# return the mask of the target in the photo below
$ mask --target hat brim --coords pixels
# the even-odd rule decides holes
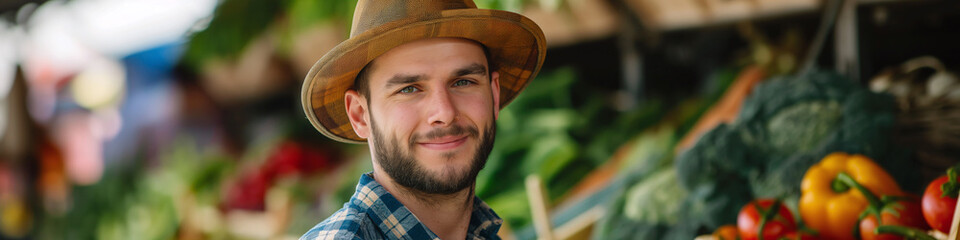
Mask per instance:
[[[428,38],[447,37],[470,39],[486,46],[489,51],[492,65],[491,69],[500,72],[500,105],[501,109],[512,101],[526,86],[539,70],[545,57],[546,43],[541,29],[531,20],[523,16],[512,12],[484,9],[457,9],[443,11],[439,13],[391,22],[366,31],[339,44],[317,61],[306,76],[303,84],[301,96],[304,112],[313,126],[324,135],[334,140],[347,143],[365,143],[366,139],[357,136],[347,116],[344,101],[345,92],[353,86],[356,77],[362,68],[375,58],[395,47],[414,41]]]

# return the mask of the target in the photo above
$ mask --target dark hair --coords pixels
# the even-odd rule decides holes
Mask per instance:
[[[355,79],[353,89],[357,91],[361,95],[369,100],[370,87],[369,86],[369,74],[370,69],[373,64],[372,61],[362,68]]]
[[[360,95],[369,100],[370,89],[369,82],[370,72],[372,69],[375,62],[371,61],[361,69],[354,81],[354,86],[350,89],[356,90]],[[488,76],[494,71],[494,67],[489,50],[486,46],[476,41],[468,39],[464,39],[475,43],[481,46],[488,64],[487,71]]]

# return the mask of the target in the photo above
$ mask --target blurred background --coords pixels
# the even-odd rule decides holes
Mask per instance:
[[[919,194],[923,184],[960,160],[960,84],[955,73],[960,66],[960,1],[938,0],[474,0],[479,7],[513,11],[528,16],[543,28],[549,48],[542,71],[524,93],[500,114],[495,150],[477,181],[476,193],[507,221],[501,235],[508,239],[534,239],[534,222],[545,222],[560,239],[691,239],[733,222],[740,206],[755,197],[782,197],[795,203],[803,170],[833,150],[866,154],[888,169],[906,190]],[[359,175],[372,169],[366,145],[345,145],[324,138],[307,122],[299,104],[300,84],[307,71],[323,54],[347,37],[356,0],[0,0],[0,239],[295,239],[336,210],[352,195]],[[523,184],[532,174],[542,181],[542,192]],[[533,220],[532,209],[548,209],[548,219]],[[541,201],[528,200],[537,193],[546,197]]]

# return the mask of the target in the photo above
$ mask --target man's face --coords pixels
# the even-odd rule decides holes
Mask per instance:
[[[377,166],[402,186],[422,192],[434,194],[450,194],[472,186],[478,172],[482,168],[493,145],[495,122],[499,109],[499,85],[497,72],[488,73],[487,59],[482,48],[477,44],[466,40],[447,38],[434,38],[405,44],[390,50],[376,59],[368,70],[369,96],[360,96],[354,91],[349,91],[345,97],[348,113],[354,128],[360,136],[368,139]]]

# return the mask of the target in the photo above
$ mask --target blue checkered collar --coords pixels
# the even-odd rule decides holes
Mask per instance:
[[[372,173],[366,173],[361,176],[351,203],[366,212],[368,217],[375,223],[379,223],[378,227],[387,239],[440,239],[430,230],[400,202],[372,177]],[[503,221],[486,203],[475,197],[473,210],[469,225],[466,239],[499,239],[497,233]]]

